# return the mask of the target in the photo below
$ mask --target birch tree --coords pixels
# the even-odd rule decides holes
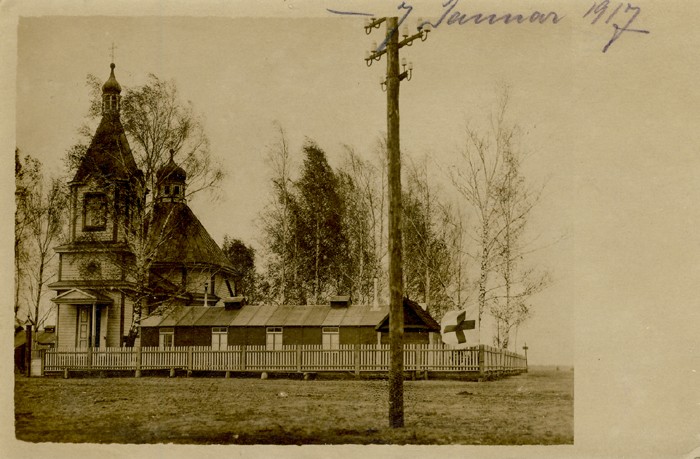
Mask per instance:
[[[519,130],[517,126],[511,126],[512,135],[504,136],[501,148],[503,158],[500,182],[496,189],[498,219],[500,231],[495,241],[497,248],[497,261],[495,265],[495,271],[502,285],[490,306],[490,313],[496,319],[494,343],[497,347],[509,348],[511,330],[532,316],[532,309],[529,303],[530,298],[548,285],[549,277],[548,272],[539,272],[532,268],[527,268],[524,259],[531,247],[524,239],[526,227],[533,209],[539,201],[542,188],[536,188],[528,184],[521,172],[522,164],[525,156],[514,140],[518,138]]]
[[[276,142],[267,150],[266,162],[271,174],[271,188],[272,195],[270,201],[260,213],[260,224],[262,232],[262,243],[266,250],[265,284],[269,286],[266,300],[280,304],[286,304],[291,301],[297,303],[302,301],[303,294],[301,290],[298,259],[299,242],[296,224],[299,214],[299,209],[295,186],[292,178],[293,168],[288,139],[282,125],[276,124],[278,135]]]
[[[24,303],[27,321],[37,329],[42,325],[52,309],[43,307],[43,299],[47,291],[46,286],[56,274],[54,246],[64,239],[67,219],[65,210],[68,205],[68,195],[63,180],[58,178],[45,177],[40,162],[28,155],[22,158],[17,148],[15,155],[16,197],[15,231],[15,316]]]
[[[15,318],[18,319],[18,313],[24,301],[22,293],[26,288],[27,274],[32,262],[30,254],[30,238],[35,214],[33,210],[37,198],[35,186],[40,180],[41,163],[27,154],[23,156],[17,147],[15,153],[15,201],[16,205],[14,219],[14,273],[15,277],[14,292],[14,310]]]
[[[483,313],[490,313],[496,321],[493,342],[500,347],[508,347],[510,329],[516,327],[530,316],[531,308],[528,303],[530,297],[544,288],[548,282],[548,275],[544,273],[536,274],[534,269],[526,268],[523,260],[529,251],[522,243],[522,236],[532,210],[539,200],[539,192],[527,186],[521,171],[522,154],[518,126],[509,122],[506,117],[509,100],[508,88],[501,91],[496,110],[490,118],[490,129],[483,132],[467,127],[465,146],[461,152],[461,165],[453,168],[450,175],[454,186],[468,205],[475,222],[474,228],[475,252],[472,257],[478,262],[477,297],[479,333],[482,340],[481,327]]]

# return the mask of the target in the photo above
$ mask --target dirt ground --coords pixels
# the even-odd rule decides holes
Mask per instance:
[[[105,378],[27,378],[18,376],[15,381],[15,430],[17,439],[34,442],[225,444],[482,444],[497,445],[532,444],[573,444],[573,371],[536,371],[500,380],[481,383],[450,380],[408,381],[404,382],[405,428],[395,429],[388,428],[388,384],[386,380],[314,380],[183,377]]]

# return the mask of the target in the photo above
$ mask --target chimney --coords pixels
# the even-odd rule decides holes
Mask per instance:
[[[236,296],[234,297],[230,297],[223,300],[225,308],[225,310],[234,310],[241,309],[242,306],[246,304],[246,298],[243,296]]]
[[[340,308],[347,307],[350,305],[351,301],[350,296],[343,296],[337,295],[339,296],[332,296],[330,299],[330,305],[331,307]]]

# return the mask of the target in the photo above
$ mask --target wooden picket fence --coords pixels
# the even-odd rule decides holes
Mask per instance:
[[[43,355],[43,366],[45,373],[69,370],[155,370],[182,369],[190,371],[261,372],[353,372],[357,374],[364,372],[388,372],[390,363],[389,345],[340,345],[334,349],[326,349],[319,345],[288,345],[272,350],[262,346],[230,346],[226,349],[220,350],[199,346],[161,348],[157,347],[113,348],[60,348],[47,350]],[[492,373],[517,373],[526,371],[526,358],[510,351],[482,345],[464,349],[454,349],[444,345],[405,344],[403,354],[405,371]]]

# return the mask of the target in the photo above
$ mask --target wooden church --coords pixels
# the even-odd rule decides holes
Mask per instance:
[[[186,200],[186,172],[174,162],[172,150],[169,162],[156,172],[156,190],[147,190],[143,172],[138,168],[120,121],[121,88],[114,74],[115,65],[111,63],[111,74],[102,87],[102,118],[74,177],[70,183],[69,236],[67,243],[55,248],[59,257],[58,280],[49,286],[57,292],[52,301],[57,305],[56,340],[59,347],[117,347],[125,344],[134,320],[134,301],[141,301],[143,315],[165,305],[215,305],[221,298],[235,295],[230,282],[233,266],[188,206]],[[128,232],[144,223],[136,221],[144,215],[145,197],[148,192],[155,192],[148,220],[148,233],[143,250],[136,254]],[[148,266],[148,298],[140,298],[136,286],[135,260],[137,256],[149,256],[150,262],[140,266]]]

